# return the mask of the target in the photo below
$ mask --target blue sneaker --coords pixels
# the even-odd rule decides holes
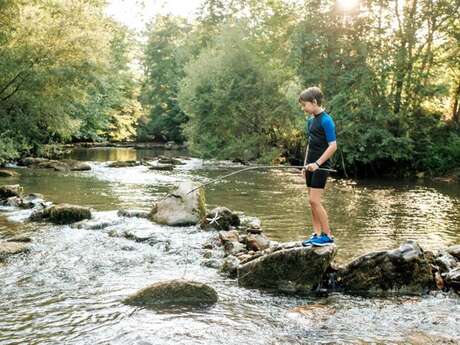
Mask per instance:
[[[325,246],[330,245],[334,243],[334,239],[330,237],[323,233],[312,240],[311,243],[314,246]]]
[[[317,238],[318,238],[318,235],[315,233],[313,233],[309,239],[302,241],[302,245],[305,246],[307,246],[312,245],[312,241]]]

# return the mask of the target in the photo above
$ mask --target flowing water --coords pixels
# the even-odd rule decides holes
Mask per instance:
[[[19,168],[20,177],[0,178],[0,184],[22,184],[26,193],[42,193],[46,199],[55,203],[66,202],[94,208],[94,219],[81,228],[23,222],[31,211],[3,208],[0,214],[0,238],[6,239],[20,233],[33,238],[30,253],[11,259],[0,268],[0,344],[330,344],[394,344],[447,341],[460,344],[460,299],[454,295],[441,293],[420,297],[366,298],[335,294],[320,298],[279,295],[238,287],[236,282],[203,265],[202,244],[214,234],[191,227],[171,227],[154,224],[144,219],[117,217],[118,209],[150,209],[152,202],[164,195],[181,181],[191,180],[202,183],[242,167],[231,163],[182,158],[185,163],[171,172],[153,171],[144,166],[124,168],[108,168],[106,161],[148,159],[165,152],[124,148],[75,149],[70,157],[90,162],[92,171],[65,173]],[[460,242],[460,186],[456,184],[379,180],[368,181],[332,180],[327,187],[324,198],[339,249],[336,259],[340,264],[369,251],[397,247],[404,239],[415,238],[425,250],[434,250]],[[309,236],[311,229],[305,186],[298,170],[255,170],[236,175],[206,188],[207,207],[223,206],[260,219],[264,230],[271,239],[279,241],[299,240]],[[215,306],[205,309],[172,309],[160,311],[137,309],[120,303],[126,296],[156,281],[183,277],[208,283],[218,291],[219,301]],[[115,234],[131,232],[149,238],[149,242],[136,242]],[[90,224],[107,223],[100,231]],[[291,311],[297,306],[305,306],[302,313]],[[181,156],[182,152],[167,151],[166,155]]]

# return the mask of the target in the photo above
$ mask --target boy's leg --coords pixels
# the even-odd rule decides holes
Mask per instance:
[[[311,208],[310,206],[312,217],[312,223],[314,232],[319,236],[321,233],[321,225],[319,216],[317,213],[315,208],[313,206],[312,208],[311,197],[312,199],[311,192],[312,188],[308,188],[308,192]]]
[[[331,231],[329,227],[329,223],[328,216],[326,211],[322,205],[321,200],[324,189],[314,188],[310,188],[309,191],[311,210],[312,208],[312,214],[314,213],[316,216],[317,221],[318,221],[323,232],[330,237],[331,235]]]

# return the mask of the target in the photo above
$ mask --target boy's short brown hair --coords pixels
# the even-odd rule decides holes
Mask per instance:
[[[323,95],[322,90],[318,87],[310,87],[303,91],[302,91],[299,97],[299,102],[311,102],[316,101],[317,105],[320,106],[322,105]]]

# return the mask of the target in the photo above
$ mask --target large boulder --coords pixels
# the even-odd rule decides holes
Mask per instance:
[[[217,302],[218,296],[215,290],[211,287],[205,284],[197,282],[184,280],[178,279],[180,280],[173,280],[156,283],[143,289],[132,295],[124,300],[124,303],[129,305],[149,307],[162,306],[182,306],[211,305]]]
[[[201,227],[204,229],[228,230],[232,227],[236,227],[240,225],[240,220],[237,214],[234,213],[229,209],[225,207],[217,207],[207,213],[206,217],[202,219]]]
[[[369,253],[359,257],[337,271],[337,286],[345,292],[375,295],[384,295],[390,293],[417,295],[423,294],[435,287],[431,266],[429,261],[416,241],[412,240],[408,240],[397,249],[380,251]]]
[[[165,198],[154,204],[153,208],[150,214],[150,219],[155,222],[174,226],[191,225],[197,224],[202,220],[206,213],[205,204],[205,197],[203,189],[201,188],[196,189],[197,185],[191,182],[182,182],[179,186],[173,193],[168,194]]]
[[[7,199],[11,197],[21,197],[22,192],[23,190],[21,186],[19,185],[3,185],[5,186],[0,186],[0,199]]]
[[[48,220],[55,224],[71,224],[82,220],[91,218],[91,210],[88,208],[80,206],[67,204],[60,204],[45,209],[34,212],[29,218],[30,221],[35,221]]]
[[[325,273],[336,253],[337,249],[335,245],[321,247],[295,247],[278,250],[267,255],[263,255],[254,260],[242,265],[238,269],[238,281],[241,286],[275,290],[287,292],[309,293],[319,286]]]
[[[0,262],[4,260],[8,257],[14,255],[27,252],[28,248],[26,244],[17,242],[0,242]]]

